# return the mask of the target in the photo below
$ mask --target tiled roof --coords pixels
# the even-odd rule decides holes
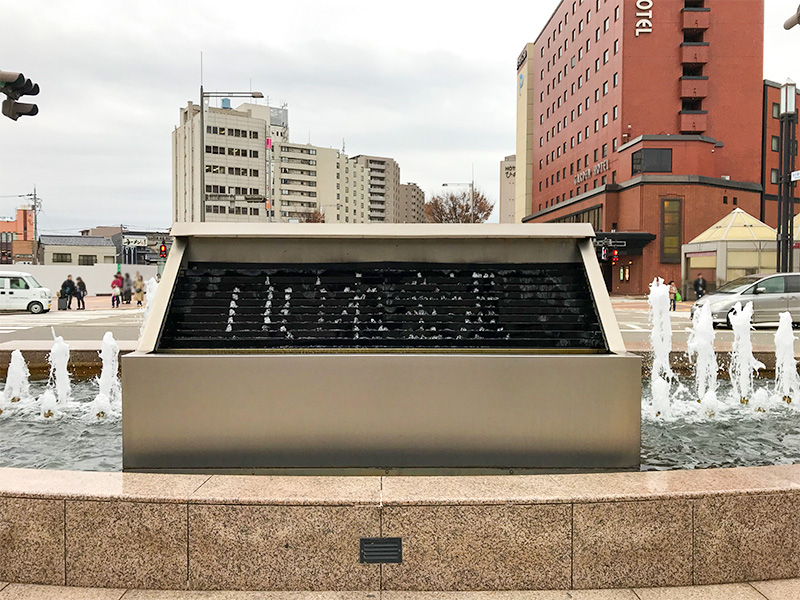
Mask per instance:
[[[40,235],[40,244],[45,245],[74,246],[114,246],[114,244],[110,239],[98,236],[62,236]]]

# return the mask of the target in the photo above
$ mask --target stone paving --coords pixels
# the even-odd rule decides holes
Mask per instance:
[[[0,600],[348,600],[797,600],[800,596],[800,579],[724,585],[666,588],[642,588],[611,590],[504,592],[274,592],[209,592],[84,588],[0,583]]]

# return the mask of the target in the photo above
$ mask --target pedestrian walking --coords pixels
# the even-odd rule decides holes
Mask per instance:
[[[144,282],[142,276],[137,273],[137,277],[133,285],[134,289],[134,293],[133,298],[137,303],[137,307],[141,307],[143,305],[144,295]]]
[[[123,279],[122,275],[118,272],[114,278],[111,284],[112,298],[112,308],[116,307],[119,308],[120,306],[120,300],[122,291]]]
[[[68,275],[66,280],[62,283],[61,288],[61,298],[66,298],[67,302],[67,309],[71,309],[72,298],[75,293],[75,283],[72,279],[72,275]]]
[[[669,288],[670,310],[672,311],[676,311],[676,299],[678,291],[676,286],[674,280],[670,280],[669,284]]]
[[[703,277],[703,273],[699,273],[697,279],[694,281],[693,288],[696,294],[696,298],[699,299],[706,294],[707,282]]]
[[[75,295],[77,302],[77,310],[85,310],[85,297],[87,293],[85,282],[83,281],[81,277],[76,277],[76,290]]]
[[[131,278],[129,273],[126,273],[124,277],[122,288],[122,302],[127,304],[131,303],[132,292],[133,288],[133,281]]]

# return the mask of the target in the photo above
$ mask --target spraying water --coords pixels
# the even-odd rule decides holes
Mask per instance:
[[[48,361],[50,365],[50,382],[54,384],[56,392],[57,402],[64,403],[68,402],[70,398],[71,388],[70,378],[67,369],[70,354],[68,345],[61,336],[56,336],[54,329],[51,328],[54,339],[54,343],[48,356]]]
[[[110,415],[116,406],[121,408],[121,386],[118,375],[119,363],[119,347],[111,332],[106,332],[103,338],[100,354],[102,362],[102,368],[99,380],[99,392],[93,403],[92,414],[100,418]]]
[[[694,361],[695,367],[695,382],[698,401],[708,400],[712,402],[716,400],[718,365],[714,348],[715,332],[713,326],[713,321],[710,304],[706,303],[696,310],[692,319],[692,330],[687,341],[687,352],[689,359]]]
[[[59,413],[58,408],[58,404],[55,393],[48,387],[43,393],[39,400],[40,406],[40,416],[46,418],[52,418],[58,416]]]
[[[672,346],[672,332],[669,311],[670,305],[669,288],[661,278],[656,278],[650,285],[650,293],[648,297],[648,303],[650,307],[650,318],[652,326],[650,337],[653,354],[653,360],[651,374],[652,403],[656,416],[670,417],[670,384],[674,377],[669,361],[670,353]]]
[[[30,373],[20,350],[13,350],[7,374],[6,385],[3,394],[3,400],[8,403],[13,403],[30,399],[29,382]]]
[[[792,329],[792,318],[790,312],[782,312],[780,316],[779,326],[774,336],[776,351],[776,371],[775,394],[785,402],[790,403],[800,397],[800,379],[797,372],[797,362],[794,356],[794,343],[796,339]]]
[[[730,323],[733,329],[734,337],[729,371],[734,398],[738,397],[742,404],[748,404],[753,392],[753,375],[760,369],[764,369],[764,364],[754,358],[751,336],[753,309],[753,302],[748,302],[744,309],[738,301],[729,316]]]
[[[143,319],[139,336],[141,337],[144,331],[145,325],[149,317],[155,298],[158,287],[158,281],[152,276],[145,284],[146,300],[146,304],[143,310]]]

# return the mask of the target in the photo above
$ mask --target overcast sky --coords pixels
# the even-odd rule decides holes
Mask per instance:
[[[348,155],[369,154],[393,157],[400,163],[402,181],[418,183],[427,194],[441,189],[441,182],[469,182],[474,164],[475,182],[496,202],[499,185],[499,161],[515,151],[516,58],[526,42],[534,41],[559,0],[516,0],[494,3],[468,1],[407,0],[397,3],[359,1],[252,2],[72,0],[0,0],[0,70],[22,71],[41,85],[38,116],[13,121],[0,116],[0,196],[30,193],[35,183],[43,201],[42,232],[69,232],[97,225],[118,224],[150,228],[171,226],[171,132],[178,123],[179,108],[199,96],[201,50],[204,58],[204,81],[206,90],[258,90],[276,105],[288,103],[291,141],[340,148],[344,141]],[[780,82],[789,77],[800,80],[800,28],[785,33],[781,23],[797,9],[798,0],[766,0],[765,77]],[[11,216],[20,199],[0,197],[0,216]]]

